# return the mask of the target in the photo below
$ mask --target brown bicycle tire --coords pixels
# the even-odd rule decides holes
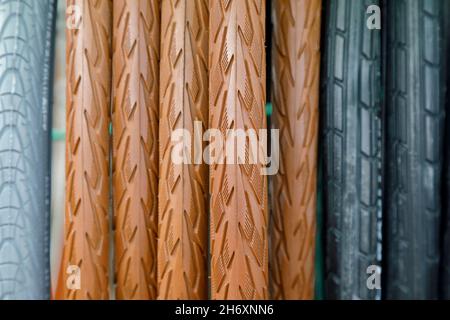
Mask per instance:
[[[271,291],[273,299],[314,299],[314,267],[316,224],[317,156],[318,144],[320,57],[320,38],[321,0],[281,0],[274,3],[273,12],[273,70],[272,79],[274,114],[273,115],[274,127],[280,130],[280,172],[274,176],[273,215],[271,227]]]
[[[113,136],[112,150],[113,154],[113,196],[115,241],[116,299],[137,299],[141,300],[156,299],[156,271],[158,160],[158,120],[159,98],[159,61],[160,13],[159,0],[114,0],[113,5],[113,106],[112,114]]]
[[[93,1],[83,0],[68,0],[66,5],[79,8],[81,15],[81,23],[76,28],[67,28],[67,40],[66,57],[67,65],[66,166],[66,204],[64,242],[64,249],[60,273],[60,281],[56,295],[57,299],[109,299],[108,272],[108,263],[109,221],[108,217],[109,199],[109,136],[108,129],[110,116],[111,64],[110,38],[112,1],[108,0]],[[67,274],[69,266],[78,266],[79,270],[80,287],[67,287],[71,280]]]
[[[231,164],[212,163],[210,167],[210,188],[211,198],[210,207],[211,293],[212,299],[268,299],[268,237],[267,178],[262,173],[264,166],[260,160],[257,164],[238,164],[235,156]],[[220,1],[210,0],[210,128],[220,130],[224,138],[228,129],[266,129],[265,108],[265,40],[265,1],[258,0],[246,1]]]
[[[209,13],[207,0],[162,1],[161,14],[161,52],[160,75],[160,161],[158,232],[158,299],[207,299],[207,212],[208,168],[206,164],[175,164],[171,154],[175,144],[171,141],[172,134],[178,129],[186,129],[193,138],[194,128],[194,121],[201,121],[204,129],[208,127],[208,25]]]

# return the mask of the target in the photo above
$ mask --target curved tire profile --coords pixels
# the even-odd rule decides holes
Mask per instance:
[[[273,79],[272,78],[274,111],[273,118],[274,128],[280,130],[280,172],[274,177],[273,214],[271,231],[272,243],[271,293],[273,299],[313,299],[315,284],[314,270],[315,252],[316,222],[318,126],[319,122],[320,37],[321,15],[321,0],[284,0],[273,3]]]
[[[51,123],[53,37],[56,11],[56,1],[16,0],[18,1],[5,1],[0,4],[1,47],[0,52],[0,300],[9,299],[48,299],[50,295],[50,264],[49,260],[50,220],[50,140]]]
[[[378,1],[340,0],[326,2],[327,13],[323,63],[321,111],[323,115],[324,183],[326,242],[325,283],[327,299],[374,299],[379,297],[379,290],[370,290],[367,286],[367,268],[372,265],[380,265],[378,254],[380,247],[378,236],[381,213],[381,102],[381,35],[380,30],[369,30],[366,25],[367,17],[366,10],[369,5],[379,4]]]
[[[160,9],[158,0],[114,0],[113,5],[113,80],[114,92],[112,118],[113,130],[113,200],[115,216],[116,299],[137,299],[141,300],[156,299],[157,284],[156,273],[157,220],[158,174],[159,66]]]
[[[268,299],[268,235],[267,178],[263,173],[264,165],[262,161],[250,162],[247,156],[250,152],[246,145],[246,158],[243,164],[237,162],[237,156],[225,155],[225,164],[217,163],[220,152],[211,154],[210,177],[210,242],[211,264],[211,298],[216,299]],[[227,137],[228,129],[257,130],[266,128],[265,106],[266,66],[264,42],[265,38],[265,1],[252,0],[248,1],[210,1],[210,89],[210,128],[220,130],[222,137]]]
[[[445,78],[444,57],[443,18],[443,7],[447,3],[438,0],[424,1],[396,1],[387,2],[388,25],[387,72],[386,98],[387,132],[387,202],[386,223],[387,236],[385,249],[386,255],[386,298],[391,299],[438,299],[440,246],[441,195],[445,106]]]
[[[161,36],[160,91],[160,125],[159,129],[160,163],[158,230],[158,299],[207,299],[208,292],[207,283],[208,278],[207,263],[207,228],[208,166],[203,161],[199,164],[195,161],[193,147],[182,151],[189,163],[178,163],[174,157],[174,150],[178,144],[172,139],[177,138],[178,130],[184,130],[185,136],[189,133],[193,142],[197,122],[204,131],[208,128],[208,32],[207,26],[209,19],[208,0],[169,0],[161,2]]]
[[[67,6],[74,6],[80,10],[81,17],[80,24],[67,30],[67,48],[66,52],[67,70],[66,131],[66,203],[64,241],[64,248],[56,299],[92,299],[96,300],[109,298],[109,253],[109,149],[110,141],[108,129],[110,120],[111,72],[111,49],[112,1],[108,0],[91,1],[87,0],[68,0]]]

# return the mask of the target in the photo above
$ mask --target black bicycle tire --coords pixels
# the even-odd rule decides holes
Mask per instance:
[[[444,186],[444,194],[445,198],[443,202],[444,208],[442,220],[442,225],[441,229],[442,233],[441,243],[442,253],[442,257],[440,267],[440,276],[441,274],[440,282],[441,283],[440,290],[440,298],[450,300],[450,148],[446,148],[445,151],[444,168],[445,172],[444,179],[445,179]],[[445,123],[445,141],[444,145],[447,146],[450,141],[450,118],[447,113]]]
[[[368,288],[367,283],[369,266],[379,267],[380,259],[381,176],[381,30],[367,28],[366,22],[369,17],[367,10],[370,5],[379,5],[379,1],[340,0],[325,2],[326,12],[323,58],[321,103],[324,164],[325,236],[325,298],[330,299],[377,299],[380,295],[379,288]]]
[[[387,143],[386,154],[387,177],[386,212],[386,295],[387,299],[438,299],[439,278],[441,198],[445,104],[445,71],[443,67],[444,56],[442,30],[443,15],[445,2],[439,0],[413,1],[396,0],[387,2],[387,46],[386,61],[387,65],[386,96]]]

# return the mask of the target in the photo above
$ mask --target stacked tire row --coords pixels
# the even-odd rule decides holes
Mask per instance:
[[[450,298],[450,148],[446,148],[450,134],[450,118],[446,112],[448,27],[444,19],[450,5],[440,0],[280,0],[267,2],[263,0],[67,0],[68,14],[80,14],[67,24],[67,73],[66,184],[64,245],[55,299],[313,299],[315,283],[323,279],[316,271],[316,248],[324,247],[325,299],[427,299]],[[55,1],[10,0],[0,4],[1,45],[0,110],[0,299],[47,299],[50,295],[49,238],[49,142],[52,60]],[[268,89],[274,108],[271,124],[279,131],[279,141],[271,140],[272,152],[279,144],[279,171],[268,180],[263,161],[249,162],[251,148],[246,140],[244,164],[237,153],[223,155],[221,150],[208,153],[209,160],[223,156],[223,162],[198,161],[198,145],[181,148],[181,162],[174,161],[178,148],[177,133],[182,141],[211,128],[227,138],[230,130],[256,130],[259,140],[266,140],[266,113],[266,71],[271,75]],[[319,155],[324,165],[322,184],[317,186]],[[271,39],[270,61],[266,61],[266,41]],[[272,19],[272,33],[266,35],[266,19]],[[323,231],[315,222],[323,210]],[[317,190],[322,191],[324,204],[318,203]],[[316,242],[316,234],[323,234],[324,243]],[[207,144],[201,139],[201,157]]]
[[[385,299],[426,299],[449,298],[445,295],[448,285],[445,272],[448,268],[446,217],[443,213],[441,194],[445,189],[443,184],[445,103],[447,82],[445,60],[447,45],[443,16],[449,9],[447,3],[440,1],[388,1],[384,3],[385,21],[384,31],[371,29],[367,13],[378,12],[372,5],[382,5],[377,1],[332,1],[328,7],[325,45],[322,101],[325,167],[326,239],[326,289],[328,298],[349,299],[371,299],[380,297],[380,288]],[[380,267],[382,257],[383,287],[370,289],[367,281],[370,266]],[[383,35],[386,40],[384,48],[381,44]]]

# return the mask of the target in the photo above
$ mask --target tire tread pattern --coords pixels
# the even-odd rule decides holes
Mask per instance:
[[[282,0],[274,3],[273,14],[273,80],[272,85],[274,110],[273,119],[275,128],[280,130],[280,147],[281,167],[279,173],[274,177],[273,214],[271,232],[272,243],[271,292],[273,299],[314,299],[314,272],[316,225],[317,152],[318,146],[320,53],[321,0]]]
[[[196,164],[193,160],[194,154],[186,149],[186,157],[192,164],[176,164],[172,155],[175,146],[171,135],[178,129],[187,130],[194,139],[194,120],[202,123],[202,130],[206,130],[208,126],[208,26],[209,16],[207,0],[169,0],[162,2],[161,13],[161,40],[160,103],[160,164],[158,232],[158,299],[206,299],[208,294],[207,281],[207,219],[208,171],[206,163]]]
[[[257,164],[250,164],[247,158],[244,164],[237,164],[236,154],[231,165],[215,163],[210,166],[210,243],[211,265],[211,298],[216,299],[268,299],[268,235],[267,180],[261,171],[265,168],[259,160]],[[227,137],[227,129],[255,129],[266,129],[265,104],[266,93],[265,36],[265,1],[261,0],[242,1],[238,0],[210,0],[210,55],[209,59],[210,73],[210,128],[220,130],[222,137]],[[250,154],[247,147],[246,155]]]
[[[0,7],[1,44],[0,55],[0,279],[0,300],[9,299],[48,299],[50,294],[49,230],[50,218],[50,167],[51,89],[52,69],[51,65],[55,15],[55,1],[10,0],[1,2]]]
[[[82,15],[78,28],[67,29],[67,45],[66,56],[67,66],[66,163],[66,207],[64,241],[64,248],[60,281],[56,295],[57,299],[109,299],[109,293],[109,172],[110,142],[109,135],[111,83],[111,46],[112,0],[89,1],[85,0],[68,0],[67,5],[78,7]],[[79,289],[67,287],[68,276],[67,271],[69,266],[78,266],[81,284]]]
[[[388,2],[388,40],[387,63],[390,67],[387,72],[387,164],[387,256],[387,288],[386,296],[390,299],[434,299],[438,298],[439,242],[441,207],[441,176],[442,172],[445,105],[445,91],[443,87],[444,71],[442,64],[444,59],[442,50],[443,44],[441,22],[444,2],[437,0],[412,2],[401,0]]]
[[[379,30],[369,30],[366,25],[367,17],[366,10],[369,5],[378,4],[378,1],[368,1],[337,0],[327,2],[326,38],[324,44],[322,101],[324,152],[324,185],[326,237],[326,260],[325,273],[326,299],[376,299],[379,290],[369,290],[366,285],[367,276],[366,269],[371,265],[379,265],[379,241],[381,210],[381,125],[380,99],[381,75],[381,35]]]
[[[116,299],[137,299],[141,300],[156,299],[156,264],[157,229],[158,165],[159,56],[160,18],[159,0],[115,0],[113,4],[113,104],[112,119],[113,127],[113,195],[115,227]]]

